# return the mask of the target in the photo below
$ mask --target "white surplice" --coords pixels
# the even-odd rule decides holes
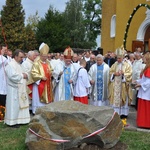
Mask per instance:
[[[78,63],[73,63],[72,61],[72,64],[74,68],[76,73],[77,73],[78,69],[80,68],[80,64]]]
[[[87,72],[87,70],[86,69],[82,67],[79,71],[78,74],[77,80],[75,85],[74,88],[74,96],[77,97],[83,97],[88,95],[89,93],[88,92],[89,90],[87,89],[89,89],[91,85],[90,84],[89,78]]]
[[[137,60],[135,60],[132,65],[132,71],[133,69],[132,76],[132,80],[134,81],[140,79],[140,74],[143,69],[144,69],[145,65],[144,63],[143,65],[143,60],[141,59]],[[133,93],[131,105],[135,105],[136,104],[137,90],[138,89],[132,89],[132,95]]]
[[[104,106],[109,105],[108,96],[108,90],[109,74],[109,69],[110,69],[108,65],[107,64],[103,62],[104,67],[103,72],[103,91],[102,100],[98,101],[97,98],[97,63],[92,65],[90,68],[90,69],[88,73],[89,74],[89,78],[90,80],[94,80],[95,82],[95,83],[91,88],[90,104],[92,105],[99,106]]]
[[[0,55],[0,85],[1,83],[0,88],[0,94],[2,95],[6,95],[7,94],[7,90],[6,79],[5,67],[7,64],[7,60],[4,56]]]
[[[31,75],[31,70],[33,65],[33,61],[32,61],[28,58],[27,57],[25,61],[23,61],[23,63],[21,65],[23,69],[24,72],[28,73],[28,77],[27,84],[28,85],[34,82]]]
[[[41,102],[40,99],[39,95],[38,86],[40,82],[40,80],[37,81],[37,82],[33,84],[33,87],[32,92],[33,90],[32,95],[32,113],[35,114],[37,108],[39,108],[46,105],[46,104]]]
[[[60,60],[59,59],[55,60],[57,59],[52,59],[49,61],[52,68],[52,69],[56,69],[54,68],[57,67],[60,62]]]
[[[139,85],[140,83],[141,87],[139,89],[137,97],[141,99],[143,99],[149,101],[150,101],[150,78],[146,77],[145,77],[144,73],[142,76],[143,77],[138,80],[136,80]]]
[[[55,89],[54,92],[54,102],[58,101],[65,100],[65,89],[64,85],[65,87],[64,77],[64,73],[62,74],[59,81],[58,80],[59,73],[63,71],[63,73],[66,66],[65,65],[64,63],[58,63],[60,64],[56,67],[55,68],[53,74],[56,84],[57,84]],[[70,76],[70,80],[73,80],[75,75],[76,71],[73,65],[74,64],[70,64],[70,65],[66,67],[68,68],[70,68],[71,72]],[[70,92],[71,96],[70,100],[73,100],[73,86],[74,85],[70,84]]]
[[[6,106],[6,110],[4,122],[9,125],[21,124],[25,124],[30,122],[29,106],[28,97],[26,90],[26,81],[27,80],[23,79],[23,71],[20,64],[18,63],[13,59],[11,62],[9,62],[5,69],[6,70],[7,80],[8,87],[7,88],[7,92]]]
[[[29,91],[31,90],[28,89],[28,85],[35,83],[34,82],[31,75],[31,70],[33,65],[33,61],[32,61],[28,58],[27,57],[25,61],[23,61],[23,63],[21,65],[23,69],[24,72],[28,73],[28,79],[26,84],[27,84],[28,95],[30,92]],[[29,96],[29,104],[33,103],[32,102],[31,98]],[[31,108],[30,107],[30,109],[31,109]]]
[[[12,57],[8,56],[7,57],[7,62],[11,62],[12,61]]]

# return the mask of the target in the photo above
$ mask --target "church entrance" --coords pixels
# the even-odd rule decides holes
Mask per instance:
[[[137,40],[133,40],[132,43],[132,52],[135,52],[138,47],[139,49],[139,47],[143,50],[141,51],[145,51],[144,48],[144,42],[142,41]]]
[[[133,40],[132,43],[132,52],[136,51],[136,48],[140,47],[144,53],[144,51],[150,51],[150,25],[149,25],[145,32],[146,33],[142,36],[144,36],[142,41],[138,40]]]
[[[141,47],[143,52],[146,51],[150,50],[150,9],[147,9],[146,11],[146,15],[145,19],[141,24],[138,30],[137,35],[137,36],[136,40],[133,40],[132,43],[132,52],[133,52],[137,49],[135,48]]]
[[[144,38],[144,50],[146,51],[150,50],[150,24],[146,31]]]

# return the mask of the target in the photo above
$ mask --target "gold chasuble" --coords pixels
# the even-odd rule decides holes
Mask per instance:
[[[126,104],[126,99],[128,96],[128,104],[130,104],[132,99],[131,90],[130,85],[129,87],[129,83],[131,83],[132,77],[132,69],[128,63],[127,62],[123,62],[119,64],[117,61],[110,69],[110,75],[111,77],[114,73],[120,71],[118,70],[122,70],[124,73],[125,82],[124,80],[123,82],[122,76],[114,76],[114,80],[113,82],[109,82],[109,98],[110,104],[111,104],[116,107],[120,107]]]
[[[39,61],[34,62],[31,72],[32,77],[35,82],[40,81],[39,86],[38,84],[38,88],[40,100],[43,103],[51,103],[53,100],[52,85],[51,77],[52,73],[52,69],[48,61],[45,62],[47,63],[43,63],[41,60],[37,60]],[[48,78],[44,81],[45,80],[40,80],[44,77]]]

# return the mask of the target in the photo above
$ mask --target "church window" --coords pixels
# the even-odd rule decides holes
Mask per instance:
[[[116,15],[113,15],[111,19],[110,33],[110,37],[112,38],[115,37],[116,31]]]

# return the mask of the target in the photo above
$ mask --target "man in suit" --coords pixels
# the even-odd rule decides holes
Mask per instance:
[[[93,54],[90,55],[90,60],[86,62],[86,68],[84,68],[88,71],[87,72],[89,71],[91,66],[96,63],[95,60],[95,55]]]
[[[110,67],[116,62],[116,59],[111,57],[112,56],[108,53],[105,58],[104,61],[107,65],[108,63],[109,68]]]

